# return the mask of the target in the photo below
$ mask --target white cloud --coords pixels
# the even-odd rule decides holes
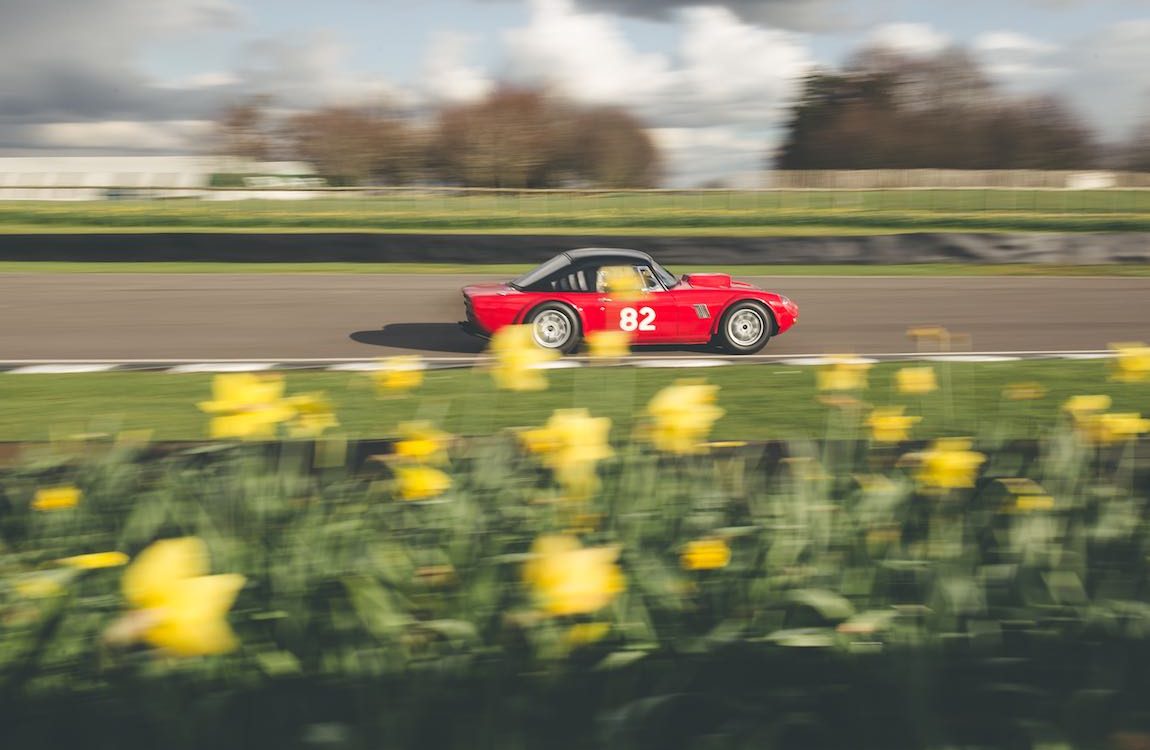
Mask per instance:
[[[922,23],[889,23],[876,28],[866,39],[867,44],[913,55],[930,55],[938,53],[951,44],[951,39],[928,24]]]
[[[168,121],[150,122],[109,120],[97,122],[73,122],[45,123],[34,127],[31,134],[38,147],[91,150],[121,149],[128,151],[150,150],[155,151],[177,151],[186,149],[189,142],[205,139],[211,131],[212,123],[208,121]]]
[[[735,176],[756,172],[762,170],[769,143],[761,132],[745,131],[735,127],[718,126],[701,128],[655,128],[650,133],[664,156],[673,186],[692,187],[709,180],[728,180]]]
[[[326,105],[389,104],[403,106],[412,100],[411,93],[396,85],[380,74],[350,70],[346,61],[350,51],[334,31],[321,29],[302,37],[289,37],[259,40],[248,45],[237,72],[245,90],[271,95],[282,107],[312,107]]]
[[[1113,138],[1125,137],[1138,122],[1150,118],[1150,20],[1132,20],[1114,24],[1098,32],[1085,36],[1056,57],[1058,64],[1068,72],[1060,78],[1060,90],[1098,125],[1106,136]]]
[[[725,9],[745,22],[764,26],[811,31],[839,30],[858,24],[861,20],[859,14],[854,12],[850,0],[573,0],[580,9],[594,10],[614,14],[669,22],[682,9],[705,6]]]
[[[579,12],[569,0],[531,0],[531,18],[528,26],[507,32],[505,39],[510,69],[519,78],[554,86],[570,96],[589,102],[616,103],[635,97],[648,100],[657,96],[669,83],[667,59],[663,55],[638,53],[630,46],[614,19],[604,14]]]
[[[710,103],[716,121],[756,118],[767,119],[793,96],[798,80],[812,64],[809,54],[796,34],[779,30],[756,27],[743,22],[725,8],[693,8],[683,14],[686,29],[681,47],[683,67],[680,73],[687,96],[693,101]]]
[[[448,102],[463,102],[481,98],[493,88],[493,81],[481,70],[468,66],[466,62],[466,53],[470,40],[467,36],[456,33],[446,32],[434,36],[423,66],[422,89],[432,100]]]
[[[1112,25],[1092,38],[1089,51],[1091,57],[1096,61],[1095,66],[1101,71],[1118,74],[1125,73],[1141,74],[1144,81],[1150,71],[1150,19],[1138,19],[1120,22]]]
[[[990,74],[1009,85],[1027,86],[1065,71],[1054,63],[1054,55],[1060,50],[1057,46],[1017,32],[1005,30],[997,30],[978,35],[974,40],[972,47]]]
[[[624,35],[618,20],[600,13],[579,11],[570,0],[532,0],[532,14],[527,25],[506,34],[508,68],[514,79],[552,85],[560,93],[588,103],[621,105],[639,113],[659,134],[660,141],[670,150],[668,171],[674,180],[695,180],[701,170],[712,176],[726,164],[743,171],[758,168],[769,131],[779,124],[783,112],[796,93],[799,80],[813,62],[800,34],[749,24],[724,7],[697,7],[682,11],[677,17],[681,33],[675,56],[636,51]]]

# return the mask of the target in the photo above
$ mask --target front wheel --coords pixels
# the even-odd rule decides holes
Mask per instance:
[[[581,339],[579,322],[573,310],[564,304],[552,302],[540,305],[530,313],[528,321],[532,327],[532,336],[535,343],[542,348],[554,350],[564,354],[570,353],[576,349]]]
[[[773,333],[774,322],[772,316],[762,304],[754,301],[742,301],[731,305],[724,314],[720,322],[717,338],[724,349],[733,354],[753,354],[764,347]]]

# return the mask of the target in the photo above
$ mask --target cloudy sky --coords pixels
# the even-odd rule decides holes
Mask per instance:
[[[931,52],[955,43],[969,47],[1004,86],[1016,91],[1051,91],[1065,94],[1083,116],[1110,138],[1123,138],[1137,121],[1150,117],[1150,0],[713,0],[513,0],[133,0],[0,0],[0,154],[65,153],[180,153],[195,149],[221,106],[251,93],[271,94],[282,108],[386,101],[413,109],[482,96],[497,80],[548,84],[581,101],[626,105],[645,117],[668,157],[672,183],[685,184],[756,169],[779,136],[779,125],[800,76],[814,65],[834,65],[863,43],[880,42],[910,51]]]

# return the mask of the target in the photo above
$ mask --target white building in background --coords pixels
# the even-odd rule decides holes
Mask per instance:
[[[101,200],[125,198],[302,199],[317,197],[318,193],[300,188],[321,187],[326,184],[322,178],[316,177],[311,165],[301,162],[262,162],[214,156],[22,156],[18,157],[0,157],[0,200]],[[244,190],[212,191],[213,178],[232,176],[227,186],[249,188]]]

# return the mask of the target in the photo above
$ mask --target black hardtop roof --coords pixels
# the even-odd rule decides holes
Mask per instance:
[[[539,282],[547,277],[581,261],[598,258],[628,258],[639,261],[654,262],[648,254],[635,250],[619,248],[578,248],[559,253],[530,271],[510,282],[513,287],[520,288],[528,287]]]
[[[573,249],[562,253],[572,260],[576,260],[601,256],[617,256],[631,257],[642,260],[652,260],[651,256],[644,252],[631,249],[621,248],[587,247],[583,248]]]

